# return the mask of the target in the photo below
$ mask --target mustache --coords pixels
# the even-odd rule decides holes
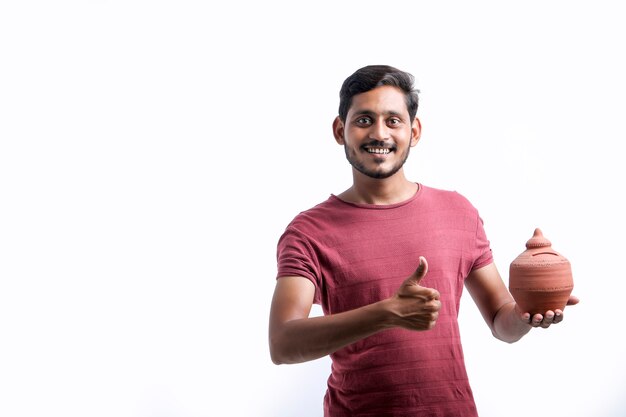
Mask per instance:
[[[394,144],[390,144],[383,141],[373,140],[367,143],[366,143],[361,146],[363,148],[373,148],[371,147],[380,148],[394,150],[398,149],[397,148]]]

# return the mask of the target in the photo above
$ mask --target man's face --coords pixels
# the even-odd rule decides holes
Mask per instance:
[[[371,178],[382,179],[390,177],[400,170],[408,157],[410,148],[416,145],[419,139],[420,128],[418,119],[410,120],[404,94],[400,89],[392,86],[382,86],[354,96],[344,124],[338,117],[333,125],[335,137],[338,143],[344,145],[346,157],[354,169]]]

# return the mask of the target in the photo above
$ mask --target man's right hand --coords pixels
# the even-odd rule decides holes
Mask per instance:
[[[411,330],[416,330],[420,331],[432,329],[435,325],[441,307],[440,296],[439,292],[435,289],[421,286],[420,283],[428,271],[428,263],[424,257],[419,258],[420,263],[416,271],[403,282],[395,296],[390,299],[392,303],[392,310],[396,317],[395,321],[396,326]]]
[[[272,360],[277,364],[284,363],[298,363],[320,358],[359,340],[384,330],[399,327],[411,330],[429,330],[435,325],[441,305],[439,299],[439,291],[421,286],[420,282],[427,273],[428,267],[426,260],[420,256],[420,264],[416,271],[402,283],[396,294],[380,301],[351,310],[317,317],[308,317],[314,300],[315,288],[311,281],[306,278],[297,276],[288,276],[279,278],[276,285],[270,315],[269,337]]]

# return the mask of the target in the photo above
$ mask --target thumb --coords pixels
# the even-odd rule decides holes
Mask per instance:
[[[426,260],[423,256],[419,256],[419,265],[418,267],[413,274],[409,277],[408,282],[409,283],[418,284],[418,286],[420,282],[428,272],[428,264]]]

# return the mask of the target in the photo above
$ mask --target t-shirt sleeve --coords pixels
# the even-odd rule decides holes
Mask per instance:
[[[292,228],[288,228],[279,239],[277,250],[277,278],[289,276],[300,276],[308,279],[315,285],[315,292],[314,303],[320,304],[319,276],[320,278],[318,259],[309,241],[299,232]]]
[[[488,265],[493,262],[493,257],[491,249],[489,240],[487,238],[484,228],[483,220],[479,217],[478,217],[476,233],[475,246],[475,253],[474,262],[470,270],[475,270]]]

